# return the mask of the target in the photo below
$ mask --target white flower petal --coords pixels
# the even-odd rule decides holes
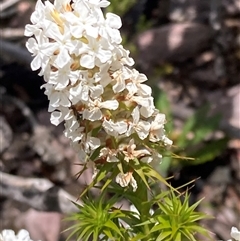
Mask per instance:
[[[232,227],[231,232],[231,237],[235,239],[236,241],[240,241],[240,232],[236,227]]]
[[[109,121],[105,119],[106,120],[104,120],[102,125],[105,130],[109,135],[117,137],[119,134],[123,134],[127,131],[127,127],[128,127],[126,122],[122,121],[119,121],[115,123],[111,120],[109,120]]]
[[[98,138],[94,137],[90,137],[88,136],[87,140],[85,145],[86,145],[88,149],[93,150],[97,149],[101,144],[100,140]]]
[[[31,69],[34,71],[40,68],[41,66],[42,60],[40,56],[38,55],[36,55],[32,61],[31,64]]]
[[[149,122],[144,121],[140,121],[135,128],[135,130],[137,133],[140,139],[143,140],[149,135],[149,132],[151,125]]]
[[[116,110],[118,108],[119,104],[117,100],[107,100],[109,101],[105,101],[100,104],[100,108],[105,108],[111,110]]]
[[[51,113],[50,122],[56,126],[58,126],[64,119],[62,113],[59,111],[55,111]]]
[[[29,235],[29,232],[27,230],[21,229],[16,235],[14,231],[9,229],[4,229],[6,230],[2,230],[2,232],[0,234],[0,240],[3,241],[32,241],[32,240]]]
[[[93,55],[86,54],[82,55],[82,56],[80,60],[80,64],[81,66],[86,68],[91,69],[95,66],[95,57]]]
[[[130,177],[128,180],[127,176],[128,174],[119,173],[116,177],[116,183],[118,183],[121,187],[125,187],[128,186],[128,185],[130,181]]]
[[[129,173],[120,173],[116,176],[116,180],[115,180],[120,186],[125,187],[129,185],[130,184],[132,186],[133,190],[133,192],[135,192],[138,186],[137,187],[137,183],[133,176],[131,172],[127,172]]]
[[[111,13],[107,13],[106,16],[106,23],[112,28],[117,29],[121,28],[122,24],[121,19],[118,15]]]
[[[89,25],[88,25],[86,29],[86,33],[89,37],[90,36],[94,38],[97,38],[98,36],[98,29]]]
[[[70,30],[73,36],[73,37],[77,38],[81,38],[83,34],[84,28],[83,26],[79,25],[73,25],[75,26],[70,26]]]
[[[67,49],[61,49],[60,53],[58,54],[56,59],[55,62],[56,66],[60,68],[62,68],[66,65],[68,64],[71,59],[70,55],[69,54]]]
[[[102,113],[100,109],[94,108],[96,109],[87,110],[86,108],[83,112],[83,119],[86,119],[92,121],[100,120],[102,117]]]

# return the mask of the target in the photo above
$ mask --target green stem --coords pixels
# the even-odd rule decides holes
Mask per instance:
[[[138,188],[140,189],[140,194],[139,199],[141,199],[141,203],[146,203],[148,200],[148,190],[145,184],[142,181],[142,185]],[[149,210],[148,206],[144,205],[141,205],[139,210],[140,214],[141,222],[142,222],[146,221],[146,217],[149,217]],[[144,232],[145,234],[149,234],[149,228],[148,224],[146,224],[142,227],[144,228]],[[149,241],[149,237],[148,237],[144,239],[141,240],[144,241]]]

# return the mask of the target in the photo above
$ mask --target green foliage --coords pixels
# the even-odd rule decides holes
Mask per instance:
[[[140,33],[149,29],[153,26],[153,24],[149,19],[148,21],[144,15],[141,15],[137,24],[136,30],[137,28],[137,33]]]
[[[84,196],[90,189],[94,187],[98,187],[97,184],[102,181],[104,181],[104,184],[100,187],[101,191],[102,192],[115,182],[115,178],[118,173],[123,171],[124,168],[131,169],[135,171],[135,178],[137,179],[137,183],[141,181],[144,186],[150,191],[150,187],[148,181],[149,179],[153,182],[158,181],[172,189],[174,188],[166,181],[164,177],[155,170],[152,167],[152,166],[135,158],[132,163],[128,163],[127,167],[124,167],[127,165],[123,162],[119,162],[116,166],[116,163],[108,163],[108,162],[101,166],[96,176],[93,180],[82,192],[79,197],[80,198]],[[77,175],[78,177],[82,175],[85,170],[87,170],[87,164],[85,164],[82,169]],[[109,175],[107,174],[112,173]]]
[[[183,202],[179,196],[176,196],[174,192],[170,192],[170,194],[161,201],[163,202],[157,202],[158,207],[158,211],[153,214],[153,218],[156,224],[150,231],[151,232],[157,233],[157,240],[162,241],[183,241],[181,240],[197,241],[195,237],[196,234],[203,234],[206,238],[208,235],[208,231],[196,223],[196,222],[203,219],[210,218],[206,214],[199,212],[195,211],[196,207],[200,204],[201,200],[197,202],[193,205],[189,207],[189,195],[187,194],[183,198]]]
[[[67,230],[73,230],[68,239],[74,236],[76,241],[81,240],[87,240],[91,237],[93,241],[101,240],[136,241],[184,241],[196,241],[196,234],[202,234],[208,238],[208,231],[196,223],[200,220],[205,219],[210,217],[201,212],[197,212],[196,209],[201,200],[191,206],[189,204],[189,199],[190,195],[186,194],[185,196],[177,194],[173,190],[169,190],[162,192],[148,201],[148,197],[145,202],[140,202],[142,189],[139,193],[134,194],[133,192],[124,190],[114,183],[113,187],[108,189],[108,193],[114,193],[113,198],[106,200],[107,193],[103,191],[97,199],[87,198],[83,199],[84,203],[82,206],[75,204],[79,209],[79,212],[74,214],[66,220],[76,221],[76,224]],[[126,198],[135,205],[137,211],[129,211],[114,207],[120,196]]]
[[[143,233],[136,235],[132,241],[139,240],[140,237],[150,241],[196,241],[195,234],[203,234],[206,238],[209,237],[210,238],[207,230],[195,222],[203,219],[210,218],[210,217],[203,213],[195,211],[201,200],[189,207],[189,195],[187,194],[183,197],[183,201],[181,201],[181,197],[176,195],[173,191],[162,192],[162,193],[154,198],[151,202],[151,204],[157,206],[156,210],[148,217],[147,221],[142,222],[138,226],[148,225],[148,233],[144,235]]]
[[[163,113],[165,113],[168,122],[165,127],[170,139],[174,141],[173,142],[175,147],[174,152],[176,156],[191,156],[193,161],[189,161],[189,158],[184,161],[181,161],[182,164],[188,164],[195,165],[209,161],[213,160],[216,156],[220,155],[222,151],[226,146],[227,142],[227,138],[222,138],[215,140],[207,140],[206,138],[211,134],[218,129],[221,118],[221,116],[217,114],[212,116],[208,115],[210,109],[210,105],[206,104],[200,108],[184,123],[183,127],[180,132],[175,130],[172,122],[173,116],[172,116],[170,104],[165,93],[160,92],[156,102],[156,107]],[[161,166],[161,169],[166,173],[175,158],[170,155],[163,159]],[[179,160],[177,163],[179,164]]]
[[[135,2],[136,4],[136,0],[120,0],[122,1],[116,0],[110,0],[110,4],[111,3],[108,7],[108,9],[107,7],[108,12],[112,12],[120,16],[123,16],[131,7],[132,6],[133,6]]]
[[[124,240],[124,234],[125,230],[120,227],[118,220],[125,216],[119,209],[113,208],[113,204],[117,201],[116,195],[109,200],[104,200],[105,192],[99,197],[95,200],[92,198],[87,198],[83,199],[84,205],[82,206],[76,203],[73,203],[79,208],[79,212],[72,214],[73,215],[65,220],[76,221],[78,222],[65,231],[73,230],[71,234],[69,235],[68,239],[69,239],[76,234],[77,240],[88,240],[91,236],[93,241],[97,241],[100,240],[99,237],[101,234],[101,240],[116,240],[117,237],[119,241],[120,240]]]

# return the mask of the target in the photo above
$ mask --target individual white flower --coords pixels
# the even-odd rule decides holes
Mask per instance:
[[[61,33],[59,27],[54,23],[50,23],[48,27],[45,31],[44,34],[51,39],[55,41],[54,44],[55,49],[54,50],[54,54],[56,55],[54,59],[54,66],[58,68],[62,68],[71,61],[71,57],[70,54],[72,54],[76,48],[80,48],[83,44],[79,41],[70,39],[72,38],[70,32],[66,26],[64,27],[64,31],[65,32]]]
[[[119,159],[117,158],[118,150],[116,150],[104,147],[104,149],[103,147],[100,151],[99,157],[102,158],[106,158],[106,161],[109,162],[119,162]]]
[[[106,24],[110,27],[114,29],[118,29],[121,28],[122,24],[121,19],[118,15],[111,13],[107,13],[106,16]]]
[[[80,127],[78,122],[74,123],[70,121],[66,121],[65,124],[65,128],[64,135],[70,139],[71,139],[73,143],[76,142],[78,142],[84,138],[85,134],[85,127],[82,126]],[[68,125],[73,125],[69,127],[68,126]]]
[[[98,99],[93,101],[91,100],[90,99],[87,107],[88,108],[83,111],[83,119],[87,119],[91,121],[93,121],[100,120],[102,117],[102,113],[100,109],[104,108],[107,109],[111,110],[115,110],[117,109],[119,104],[117,100],[109,100],[101,102],[101,101],[102,100]]]
[[[147,155],[143,157],[139,160],[141,160],[141,162],[149,163],[153,162],[153,166],[161,164],[162,160],[162,155],[160,153],[159,154],[157,150],[151,149],[153,150],[149,150],[151,154],[152,155]]]
[[[122,151],[124,155],[124,160],[128,162],[130,162],[130,161],[135,159],[136,158],[140,158],[146,156],[150,156],[151,154],[147,149],[143,149],[135,150],[137,146],[134,142],[134,139],[131,139],[129,142],[128,146],[127,144],[126,146]]]
[[[144,96],[148,97],[151,96],[152,92],[152,88],[144,84],[141,84],[146,81],[147,81],[147,79],[146,75],[142,74],[140,74],[137,70],[133,69],[131,75],[131,81],[128,82],[126,86],[126,88],[129,92],[132,96],[133,95],[136,93],[140,96]]]
[[[124,134],[127,130],[128,125],[127,124],[125,121],[120,121],[114,122],[111,120],[104,119],[103,123],[102,124],[103,127],[107,134],[109,134],[109,135],[117,137],[119,135]]]
[[[63,107],[70,107],[71,105],[71,103],[69,99],[69,91],[65,88],[64,90],[60,91],[56,91],[53,86],[47,83],[47,84],[42,85],[41,89],[42,88],[45,87],[45,92],[43,92],[47,95],[50,102],[49,101],[49,106],[48,111],[50,112],[62,106]]]
[[[61,107],[57,109],[58,110],[52,112],[51,115],[50,119],[51,123],[57,126],[58,125],[64,120],[68,120],[72,118],[74,116],[73,111],[63,107],[62,109]]]
[[[122,25],[121,18],[115,14],[111,13],[107,13],[106,15],[105,28],[104,28],[110,38],[112,43],[120,44],[122,41],[121,34],[120,36],[120,31],[118,30]],[[100,34],[101,36],[101,32],[100,30]],[[102,34],[103,36],[105,35],[103,34]],[[103,31],[103,28],[102,29]]]
[[[79,141],[71,142],[71,145],[76,152],[78,153],[79,157],[79,159],[83,162],[87,162],[91,160],[90,158],[94,151],[99,147],[100,147],[101,143],[100,139],[93,137],[89,134],[85,135],[84,133],[84,136],[81,137],[81,141]]]
[[[169,139],[166,135],[163,135],[162,139],[163,143],[167,146],[171,146],[173,143],[173,141]]]
[[[129,127],[127,135],[131,135],[133,131],[134,130],[138,135],[141,140],[143,140],[148,136],[151,124],[150,123],[146,121],[140,120],[140,113],[138,105],[137,107],[135,107],[131,114],[133,118],[133,122],[131,123],[129,123]]]
[[[102,85],[93,83],[94,80],[87,80],[83,77],[80,82],[79,82],[72,87],[70,89],[70,99],[73,105],[74,105],[81,101],[82,103],[88,105],[90,100],[90,98],[97,101],[104,91],[104,89]]]
[[[157,142],[161,140],[164,134],[165,115],[161,113],[157,113],[154,119],[151,123],[151,126],[149,136],[149,140],[153,142]]]
[[[240,241],[240,232],[236,227],[232,227],[231,230],[231,234],[230,232],[231,237],[235,240],[231,240],[231,239],[227,241]]]
[[[92,100],[97,100],[103,94],[104,90],[102,85],[95,85],[89,81],[83,80],[81,81],[72,88],[71,87],[69,92],[70,94],[70,99],[72,104],[74,105],[78,103],[78,102],[82,102],[82,104],[84,104],[88,105],[89,101],[91,101],[89,98],[91,97]]]
[[[96,25],[98,20],[93,14],[90,14],[89,10],[86,5],[82,5],[81,8],[81,13],[80,15],[76,15],[76,12],[67,12],[64,16],[64,17],[69,23],[70,24],[69,29],[70,32],[74,38],[81,38],[86,33],[87,36],[90,36],[94,38],[97,38],[98,34],[98,29],[93,25]]]
[[[45,6],[42,2],[41,0],[37,0],[36,7],[35,5],[35,10],[32,14],[30,19],[33,24],[38,24],[44,19],[45,11]],[[28,35],[25,30],[25,33],[23,33],[27,36],[30,36],[34,34]],[[29,23],[26,27],[27,30],[29,26],[30,28],[30,24]],[[33,26],[32,24],[31,26]]]
[[[135,96],[128,96],[129,100],[136,103],[140,106],[141,106],[140,109],[140,113],[143,117],[148,118],[154,113],[155,107],[153,101],[153,97],[149,97]]]
[[[133,192],[135,192],[137,188],[137,183],[132,174],[134,173],[131,172],[126,172],[128,173],[123,174],[125,173],[119,173],[116,177],[116,184],[117,182],[120,186],[125,187],[126,187],[130,184],[132,186],[133,190]]]
[[[70,68],[71,64],[71,61],[69,61],[69,63],[63,67],[58,69],[57,71],[52,71],[50,74],[48,83],[51,84],[53,84],[55,88],[55,90],[63,90],[69,85],[70,81],[69,76],[71,72],[72,72]],[[76,80],[77,82],[77,79]]]
[[[0,241],[34,241],[30,238],[29,233],[27,230],[21,229],[16,235],[14,231],[9,229],[7,229],[3,230],[0,234]]]
[[[85,84],[84,83],[82,80],[81,82],[70,88],[69,93],[70,91],[70,98],[69,98],[72,104],[74,105],[78,103],[80,101],[84,103],[84,102],[88,102],[89,98],[89,85]]]
[[[100,139],[99,139],[95,137],[93,137],[89,135],[87,135],[87,137],[82,144],[84,147],[84,151],[85,149],[86,153],[90,153],[98,148],[101,144]]]
[[[85,53],[83,53],[80,59],[80,65],[83,67],[90,69],[95,68],[93,67],[97,64],[99,67],[102,63],[106,63],[112,57],[112,53],[111,50],[106,48],[106,49],[103,48],[104,44],[103,40],[100,40],[89,36],[87,39],[88,43],[83,45],[85,46],[84,47]]]
[[[114,56],[115,61],[114,62],[112,65],[112,69],[118,69],[122,67],[122,65],[133,66],[135,62],[134,62],[133,58],[129,57],[130,51],[125,49],[124,49],[122,45],[119,45],[118,48],[115,49]]]
[[[109,71],[111,64],[107,62],[108,63],[103,64],[100,66],[99,67],[99,72],[95,73],[93,77],[95,80],[95,82],[101,84],[104,88],[109,85],[112,81],[112,78],[110,76]]]
[[[123,91],[125,89],[126,85],[125,81],[130,77],[130,75],[127,71],[127,69],[123,67],[123,68],[120,69],[116,71],[112,74],[113,79],[115,83],[112,88],[114,92],[114,93],[118,93]]]
[[[26,44],[26,46],[29,52],[33,54],[34,58],[31,63],[31,66],[32,70],[36,70],[40,68],[45,69],[50,59],[50,57],[53,53],[54,52],[56,47],[55,44],[50,43],[48,39],[41,30],[37,29],[35,35],[35,39],[33,38],[29,38]]]

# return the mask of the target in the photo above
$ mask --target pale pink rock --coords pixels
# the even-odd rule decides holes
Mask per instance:
[[[173,24],[169,24],[162,27],[157,28],[146,31],[141,34],[137,37],[137,41],[139,56],[137,59],[139,65],[140,64],[142,68],[147,69],[151,66],[154,66],[163,62],[181,62],[193,57],[200,52],[205,49],[212,46],[210,40],[212,36],[212,32],[210,28],[202,24],[192,23],[177,23]]]
[[[22,224],[29,232],[33,240],[50,241],[58,241],[61,230],[60,230],[62,215],[58,213],[54,212],[43,212],[37,211],[33,209],[29,209],[24,215],[21,220]]]

